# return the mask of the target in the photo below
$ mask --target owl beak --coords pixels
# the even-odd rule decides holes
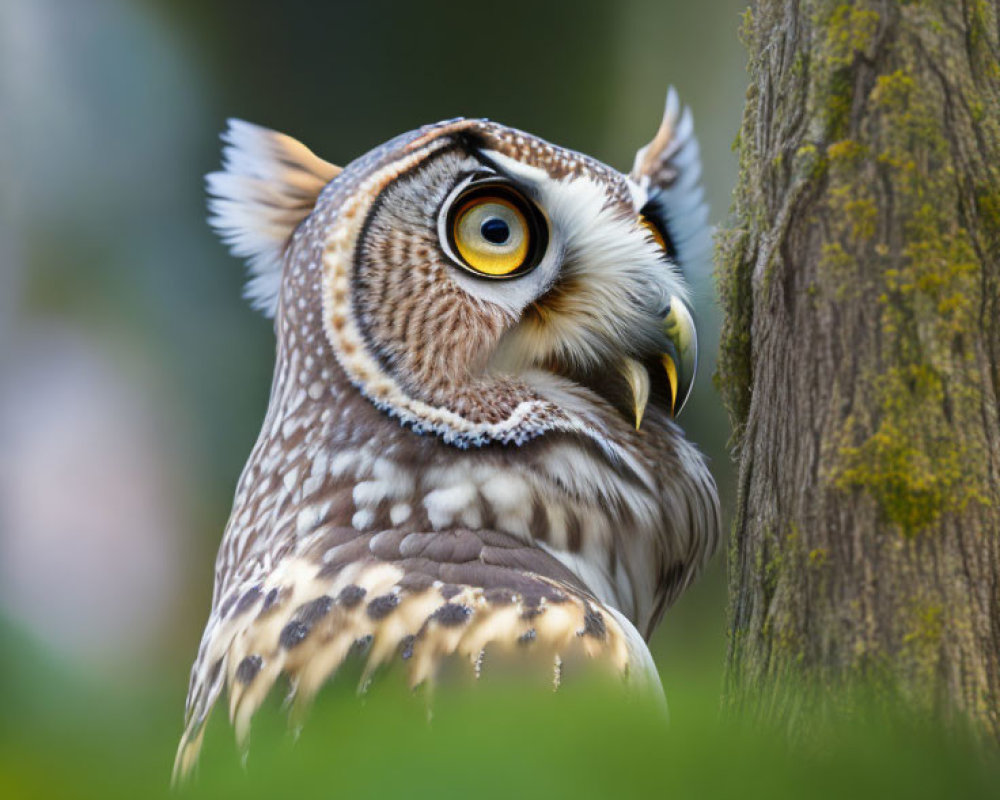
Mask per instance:
[[[621,372],[631,392],[632,398],[632,409],[635,421],[635,429],[639,430],[651,393],[652,380],[649,372],[643,364],[628,357],[623,363]],[[676,416],[678,399],[683,391],[686,391],[682,385],[683,377],[679,372],[677,359],[671,351],[661,355],[659,362],[666,378],[665,390],[670,402],[670,416]]]
[[[676,363],[672,355],[668,354],[661,355],[661,362],[668,378],[670,390],[671,406],[670,411],[672,416],[676,416],[676,403],[679,391],[679,377]]]
[[[673,297],[663,323],[663,331],[667,339],[666,351],[661,357],[662,365],[668,377],[671,402],[671,413],[674,417],[682,410],[690,394],[697,369],[698,344],[696,327],[690,311],[683,300]]]
[[[621,369],[624,378],[632,393],[633,405],[633,412],[635,420],[635,429],[639,430],[645,409],[648,403],[650,392],[650,379],[649,374],[645,367],[634,359],[626,358]]]
[[[636,430],[640,429],[643,416],[651,395],[651,384],[655,382],[656,398],[669,400],[669,413],[674,418],[682,409],[690,393],[697,367],[697,335],[693,317],[685,302],[677,297],[672,297],[662,322],[664,340],[664,351],[660,353],[659,364],[663,371],[659,372],[654,361],[647,362],[648,367],[631,358],[625,358],[620,370],[632,394],[632,407]]]

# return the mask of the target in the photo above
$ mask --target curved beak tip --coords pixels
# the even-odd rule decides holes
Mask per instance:
[[[648,403],[650,392],[650,380],[648,372],[643,365],[633,359],[626,359],[622,366],[622,373],[631,391],[633,400],[633,414],[635,418],[635,429],[639,430],[645,409]]]

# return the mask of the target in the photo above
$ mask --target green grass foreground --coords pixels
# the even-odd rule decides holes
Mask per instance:
[[[1000,781],[996,760],[978,753],[936,729],[911,725],[843,723],[824,726],[807,748],[772,729],[720,719],[717,681],[677,681],[669,688],[671,723],[653,710],[623,700],[621,694],[602,686],[571,686],[557,694],[491,685],[437,692],[429,721],[426,699],[403,690],[397,675],[389,675],[361,699],[347,676],[327,687],[298,737],[291,736],[278,698],[264,707],[255,723],[249,755],[244,768],[223,712],[212,717],[200,768],[189,786],[172,794],[168,778],[181,722],[181,685],[161,694],[89,685],[24,640],[0,628],[0,798],[310,797],[616,797],[739,798],[996,797]]]

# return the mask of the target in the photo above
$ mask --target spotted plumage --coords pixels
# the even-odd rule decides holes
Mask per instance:
[[[258,440],[244,469],[218,556],[212,609],[194,666],[176,775],[187,774],[196,759],[207,715],[225,689],[237,735],[244,740],[251,717],[279,677],[288,675],[295,706],[303,706],[352,653],[363,660],[365,684],[383,664],[401,663],[411,685],[430,682],[447,659],[465,659],[474,676],[488,675],[492,663],[536,665],[558,680],[567,662],[605,668],[634,686],[660,688],[644,639],[712,553],[720,535],[716,489],[702,458],[674,421],[693,379],[695,338],[681,270],[698,270],[705,255],[705,212],[698,183],[698,154],[690,123],[671,91],[660,132],[638,155],[631,176],[521,132],[484,120],[455,119],[403,134],[340,170],[288,137],[241,122],[230,123],[223,171],[209,176],[214,226],[237,254],[251,259],[250,300],[275,318],[277,353],[270,405]]]

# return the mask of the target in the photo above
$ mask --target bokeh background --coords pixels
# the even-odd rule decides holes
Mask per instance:
[[[725,219],[737,167],[732,149],[746,89],[745,55],[738,36],[743,0],[641,0],[483,3],[218,0],[0,0],[0,795],[142,795],[163,790],[180,724],[187,674],[209,605],[213,561],[239,473],[265,412],[273,358],[271,324],[241,301],[243,268],[211,234],[205,222],[203,175],[219,165],[219,133],[232,115],[292,133],[329,161],[344,164],[394,135],[428,122],[461,115],[491,117],[624,168],[657,128],[666,88],[673,83],[695,114],[713,223]],[[677,764],[713,764],[714,722],[726,650],[724,552],[669,614],[652,643],[674,711],[674,753],[692,730],[702,749]],[[711,384],[720,321],[710,274],[692,278],[704,360],[684,425],[709,456],[727,508],[733,495],[728,422]],[[622,759],[641,751],[647,766],[667,752],[638,718],[634,729],[613,734]],[[358,727],[395,726],[390,704],[355,718],[353,697],[341,710]],[[566,770],[594,759],[568,746]],[[353,758],[372,758],[362,739]]]
[[[205,2],[201,0],[3,0],[0,21],[0,162],[3,220],[0,236],[0,599],[5,617],[97,677],[136,680],[136,664],[172,665],[183,676],[207,612],[213,561],[238,474],[255,438],[266,406],[273,360],[272,325],[242,302],[243,266],[214,238],[205,222],[204,174],[219,165],[219,132],[233,115],[292,133],[329,161],[344,164],[403,130],[453,116],[488,116],[626,168],[657,128],[666,88],[673,83],[695,112],[714,221],[724,217],[734,176],[733,142],[745,92],[744,54],[737,38],[741,1],[463,4],[436,2]],[[721,553],[707,579],[676,607],[654,643],[663,666],[695,660],[718,676],[723,659],[725,594]],[[719,321],[709,274],[694,276],[704,360],[685,424],[708,452],[727,498],[731,469],[726,451],[727,421],[710,383]]]

